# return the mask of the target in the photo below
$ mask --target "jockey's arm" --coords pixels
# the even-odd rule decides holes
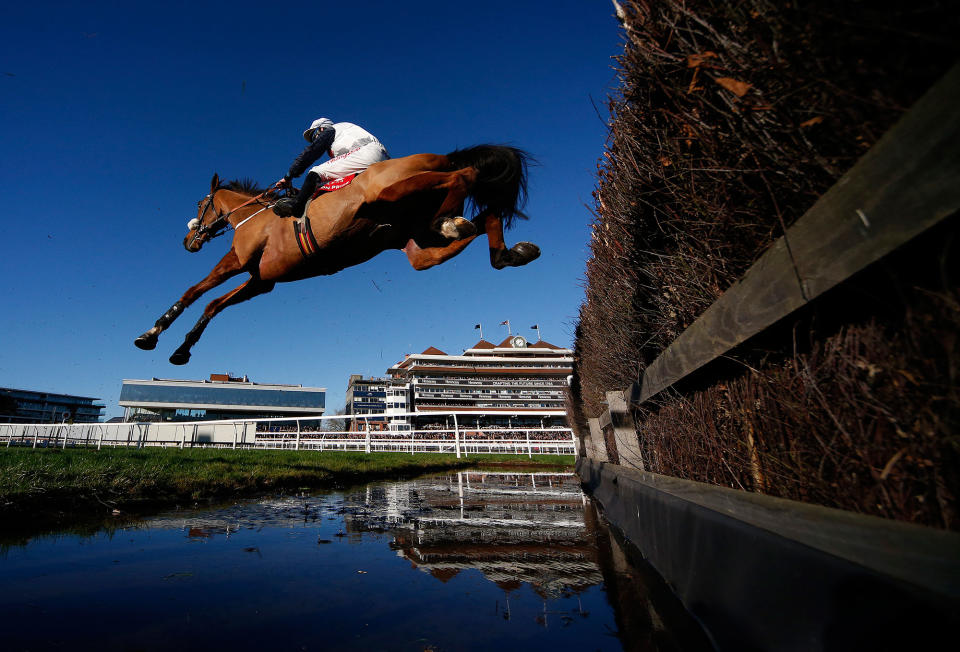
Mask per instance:
[[[289,178],[294,178],[299,176],[316,162],[326,152],[330,149],[335,137],[335,130],[332,128],[327,128],[320,132],[315,140],[308,144],[290,167],[287,176]]]

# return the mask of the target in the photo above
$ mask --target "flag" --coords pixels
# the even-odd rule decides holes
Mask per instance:
[[[474,328],[476,329],[480,329],[481,327],[481,325],[480,324],[476,324]]]
[[[506,320],[502,322],[501,321],[500,325],[508,325],[509,321],[510,320]]]
[[[540,326],[536,324],[530,327],[532,329],[538,329],[539,327]]]

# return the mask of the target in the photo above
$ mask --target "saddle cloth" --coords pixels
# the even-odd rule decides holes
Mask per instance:
[[[322,192],[328,192],[338,190],[350,184],[357,175],[358,174],[351,174],[341,178],[335,179],[319,187],[312,196],[313,199]]]

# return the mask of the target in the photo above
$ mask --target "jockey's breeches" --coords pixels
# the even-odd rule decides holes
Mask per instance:
[[[367,169],[372,164],[389,159],[389,155],[383,145],[378,142],[371,142],[342,154],[310,169],[310,172],[316,172],[321,178],[321,184],[353,174],[357,174]]]

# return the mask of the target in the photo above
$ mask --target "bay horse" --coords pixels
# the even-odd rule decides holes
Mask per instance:
[[[420,154],[379,162],[369,167],[344,188],[323,194],[309,203],[304,220],[279,218],[271,209],[272,204],[248,182],[222,183],[216,173],[212,178],[209,194],[199,201],[197,217],[189,222],[183,246],[192,253],[200,250],[203,244],[232,226],[234,231],[231,249],[203,280],[188,289],[134,344],[143,350],[155,349],[159,335],[202,294],[242,272],[250,277],[235,289],[209,303],[199,319],[169,360],[178,366],[189,362],[190,351],[212,318],[227,307],[271,291],[276,284],[331,274],[365,261],[388,249],[402,249],[416,270],[428,269],[457,255],[482,232],[487,236],[492,267],[523,266],[541,255],[538,246],[524,241],[507,249],[503,233],[516,217],[526,218],[521,209],[525,201],[529,155],[520,149],[499,145],[480,145],[443,155]],[[478,212],[471,221],[462,216],[468,201]]]

